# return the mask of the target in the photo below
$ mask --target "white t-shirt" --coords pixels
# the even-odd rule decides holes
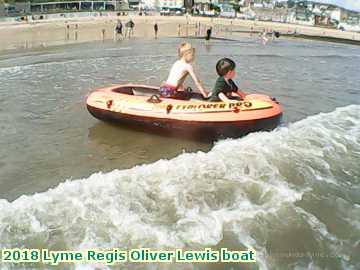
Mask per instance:
[[[199,81],[194,72],[192,65],[188,63],[183,60],[177,60],[173,65],[170,71],[169,76],[166,82],[166,84],[176,87],[180,86],[178,84],[181,79],[188,73],[196,83]]]

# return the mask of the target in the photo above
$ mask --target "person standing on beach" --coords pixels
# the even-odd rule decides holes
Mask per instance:
[[[266,45],[269,39],[267,37],[267,32],[264,28],[263,31],[260,35],[260,37],[262,41],[263,45]]]
[[[101,32],[102,34],[102,41],[106,40],[105,39],[106,30],[103,28]]]
[[[121,35],[122,39],[124,38],[123,35],[123,26],[121,20],[119,20],[118,19],[117,24],[115,28],[114,35],[114,41],[118,41],[117,40],[118,35]]]
[[[211,38],[212,31],[212,27],[211,27],[207,29],[206,33],[206,37],[205,38],[207,42],[209,42]]]
[[[126,22],[125,25],[125,34],[124,38],[126,38],[128,36],[129,28],[129,22]]]
[[[135,24],[131,19],[130,22],[130,31],[131,35],[134,35],[134,30]]]
[[[154,25],[154,29],[155,39],[157,39],[158,33],[158,25],[156,22]]]
[[[69,40],[70,38],[70,27],[68,23],[66,26],[65,32],[66,40]]]
[[[78,24],[75,24],[74,38],[76,42],[78,39]]]
[[[133,34],[133,31],[135,24],[131,19],[125,24],[126,28],[125,38],[126,38],[127,34],[129,39],[130,39],[132,34]]]

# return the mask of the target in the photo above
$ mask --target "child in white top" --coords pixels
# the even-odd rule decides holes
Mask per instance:
[[[160,87],[160,92],[161,96],[169,98],[184,99],[189,99],[190,97],[189,93],[185,91],[184,82],[189,73],[196,85],[196,86],[204,97],[207,98],[209,94],[204,88],[195,73],[192,65],[190,64],[194,61],[195,55],[195,49],[189,43],[183,42],[180,46],[178,50],[179,57],[180,59],[175,62],[172,67],[165,85]]]

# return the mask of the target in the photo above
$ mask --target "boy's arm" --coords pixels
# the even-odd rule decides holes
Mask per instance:
[[[226,95],[224,91],[224,90],[226,87],[227,86],[225,81],[224,79],[219,77],[216,82],[214,87],[213,92],[212,94],[217,96],[221,101],[225,102],[229,102],[231,101]]]
[[[200,81],[196,75],[194,71],[192,66],[190,65],[188,65],[188,70],[187,70],[194,81],[196,86],[200,91],[205,98],[209,97],[209,92],[205,90],[205,89]]]
[[[231,80],[231,82],[233,85],[233,86],[236,90],[236,92],[233,92],[232,95],[234,96],[238,96],[243,99],[245,98],[246,94],[247,93],[245,93],[239,89],[237,85],[236,85],[234,81]]]
[[[246,93],[243,92],[239,90],[236,92],[232,92],[231,95],[233,96],[237,96],[241,98],[242,99],[244,99],[246,97]]]
[[[246,93],[238,89],[236,93],[236,94],[242,98],[242,99],[246,99],[244,98],[248,95]]]
[[[218,97],[222,100],[220,101],[226,102],[226,103],[231,101],[232,100],[228,99],[224,93],[220,92],[218,95]]]

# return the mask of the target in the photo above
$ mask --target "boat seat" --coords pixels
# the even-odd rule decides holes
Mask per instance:
[[[141,96],[145,96],[152,97],[150,96],[157,94],[155,95],[159,95],[161,94],[157,91],[152,89],[144,89],[134,88],[132,89],[133,95]]]
[[[154,95],[158,95],[160,98],[160,94],[158,91],[151,89],[146,89],[132,88],[133,95],[139,96],[143,96],[150,97]],[[201,95],[197,93],[192,93],[193,97],[189,100],[187,101],[192,102],[200,103],[205,101],[204,100]]]
[[[192,98],[188,101],[198,103],[202,103],[205,101],[197,98]]]

